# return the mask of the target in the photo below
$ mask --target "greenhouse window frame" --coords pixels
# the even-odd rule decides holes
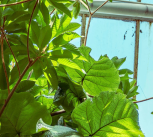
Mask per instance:
[[[105,5],[96,12],[95,13],[92,17],[95,18],[113,19],[117,20],[128,21],[132,21],[136,22],[135,39],[135,43],[134,62],[134,73],[133,78],[137,80],[138,66],[139,47],[139,43],[140,25],[140,21],[144,21],[152,23],[153,21],[153,4],[151,4],[141,3],[141,0],[137,0],[138,2],[123,1],[115,0],[113,1],[115,2],[110,2]],[[80,12],[80,16],[82,17],[82,19],[81,35],[84,36],[85,36],[86,21],[86,17],[89,17],[89,13],[87,9],[85,7],[81,6]],[[95,11],[98,7],[104,3],[106,1],[94,1],[92,2],[94,3],[90,4],[91,12]],[[80,45],[82,45],[84,40],[84,37],[82,37],[80,43]],[[135,85],[137,85],[137,83],[136,81]],[[133,98],[136,99],[136,96]]]

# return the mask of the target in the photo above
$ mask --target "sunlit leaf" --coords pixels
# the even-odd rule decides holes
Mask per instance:
[[[74,110],[72,114],[72,118],[75,123],[79,125],[79,131],[85,136],[95,136],[100,137],[98,136],[117,137],[137,137],[139,136],[144,137],[143,133],[140,130],[140,128],[138,122],[138,114],[137,110],[134,105],[131,101],[125,98],[125,95],[119,93],[117,94],[114,92],[103,92],[97,97],[92,98],[94,99],[88,99],[77,107]]]

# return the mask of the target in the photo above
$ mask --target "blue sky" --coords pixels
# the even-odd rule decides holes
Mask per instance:
[[[101,54],[102,55],[107,54],[109,58],[116,56],[120,58],[126,57],[126,61],[122,66],[122,68],[127,68],[133,71],[134,65],[134,57],[135,35],[135,31],[136,23],[134,22],[129,22],[125,21],[108,19],[92,18],[88,35],[87,44],[87,46],[91,47],[92,51],[91,52],[91,56],[95,58],[97,60]],[[138,81],[138,87],[139,85],[138,92],[141,93],[137,96],[137,100],[147,99],[145,98],[153,97],[153,79],[152,81],[153,75],[153,65],[152,61],[153,57],[153,25],[147,22],[142,22],[140,24],[140,28],[141,32],[140,33],[139,48]],[[142,130],[146,137],[153,137],[152,126],[153,128],[153,115],[150,114],[153,110],[151,103],[153,104],[153,100],[149,100],[149,101],[138,103],[139,109],[139,120],[140,126]],[[80,46],[80,39],[76,39],[71,42],[78,47]],[[77,20],[73,19],[73,22],[77,22],[81,24],[81,18],[80,16]],[[81,28],[79,28],[76,32],[81,35]],[[86,23],[88,21],[88,17],[87,19]]]

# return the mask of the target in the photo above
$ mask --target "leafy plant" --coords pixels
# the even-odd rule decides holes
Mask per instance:
[[[84,45],[78,48],[74,45],[70,43],[73,39],[81,37],[74,31],[80,27],[80,24],[71,22],[72,18],[79,16],[80,6],[82,5],[89,9],[88,1],[80,0],[73,1],[69,0],[27,0],[23,1],[13,0],[4,0],[0,2],[0,21],[1,31],[0,40],[1,44],[0,63],[0,137],[22,137],[27,136],[40,137],[51,136],[56,137],[75,136],[79,137],[84,136],[98,136],[111,137],[115,136],[122,137],[132,137],[144,136],[139,126],[138,119],[138,113],[132,97],[137,94],[137,86],[135,86],[135,81],[128,76],[134,73],[130,70],[126,69],[119,69],[126,59],[119,59],[116,57],[109,59],[106,55],[100,56],[99,60],[94,60],[90,55],[91,48]],[[69,10],[69,6],[73,7],[72,11]],[[89,14],[92,16],[96,11]],[[109,1],[108,0],[103,4],[99,8]],[[87,30],[85,42],[87,38]]]

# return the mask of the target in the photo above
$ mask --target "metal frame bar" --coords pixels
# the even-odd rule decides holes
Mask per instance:
[[[146,4],[138,2],[132,2],[122,1],[118,1],[116,2],[109,2],[101,8],[95,13],[93,17],[104,18],[116,19],[123,20],[135,21],[138,20],[142,21],[153,22],[153,4]],[[92,2],[94,3],[90,4],[91,11],[93,11],[98,8],[98,6],[105,2],[103,1],[94,1]],[[80,15],[85,14],[86,16],[90,16],[88,14],[88,10],[83,6],[81,6]]]

